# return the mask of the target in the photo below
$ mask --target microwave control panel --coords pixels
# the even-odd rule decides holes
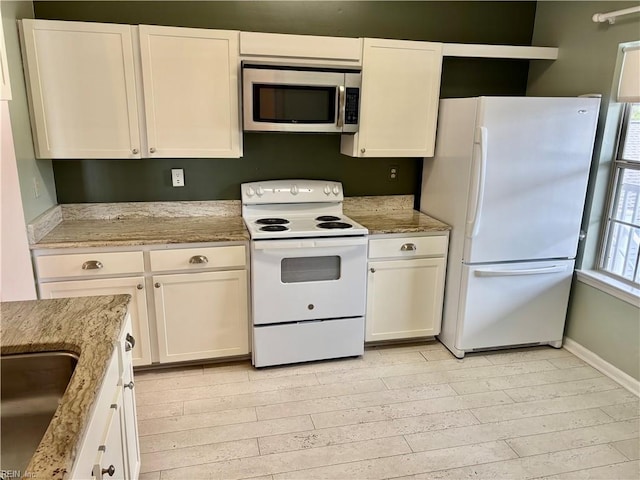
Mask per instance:
[[[359,88],[354,88],[346,87],[345,112],[345,124],[356,125],[358,124],[359,106]]]

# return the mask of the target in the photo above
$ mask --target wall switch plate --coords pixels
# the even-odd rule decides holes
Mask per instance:
[[[184,178],[184,170],[182,169],[171,169],[172,185],[174,187],[182,187],[185,185]]]

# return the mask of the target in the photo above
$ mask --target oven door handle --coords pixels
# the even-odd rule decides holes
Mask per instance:
[[[257,250],[288,249],[305,248],[347,247],[361,245],[366,245],[368,241],[367,236],[349,238],[313,240],[295,240],[273,241],[253,241],[253,248]]]

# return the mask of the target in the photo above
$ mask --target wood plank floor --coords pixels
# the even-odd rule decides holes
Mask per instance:
[[[248,361],[229,364],[184,367],[135,373],[142,463],[141,479],[365,479],[461,479],[640,479],[639,399],[565,350],[542,347],[469,355],[463,360],[456,359],[437,341],[427,343],[368,349],[363,357],[255,370]]]

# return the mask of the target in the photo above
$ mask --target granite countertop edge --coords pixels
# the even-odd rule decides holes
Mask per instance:
[[[3,355],[63,351],[77,354],[78,360],[72,376],[55,413],[35,453],[23,474],[23,478],[67,479],[78,454],[78,450],[113,353],[121,333],[131,295],[109,295],[105,296],[7,302],[0,303],[2,317],[0,350]]]

